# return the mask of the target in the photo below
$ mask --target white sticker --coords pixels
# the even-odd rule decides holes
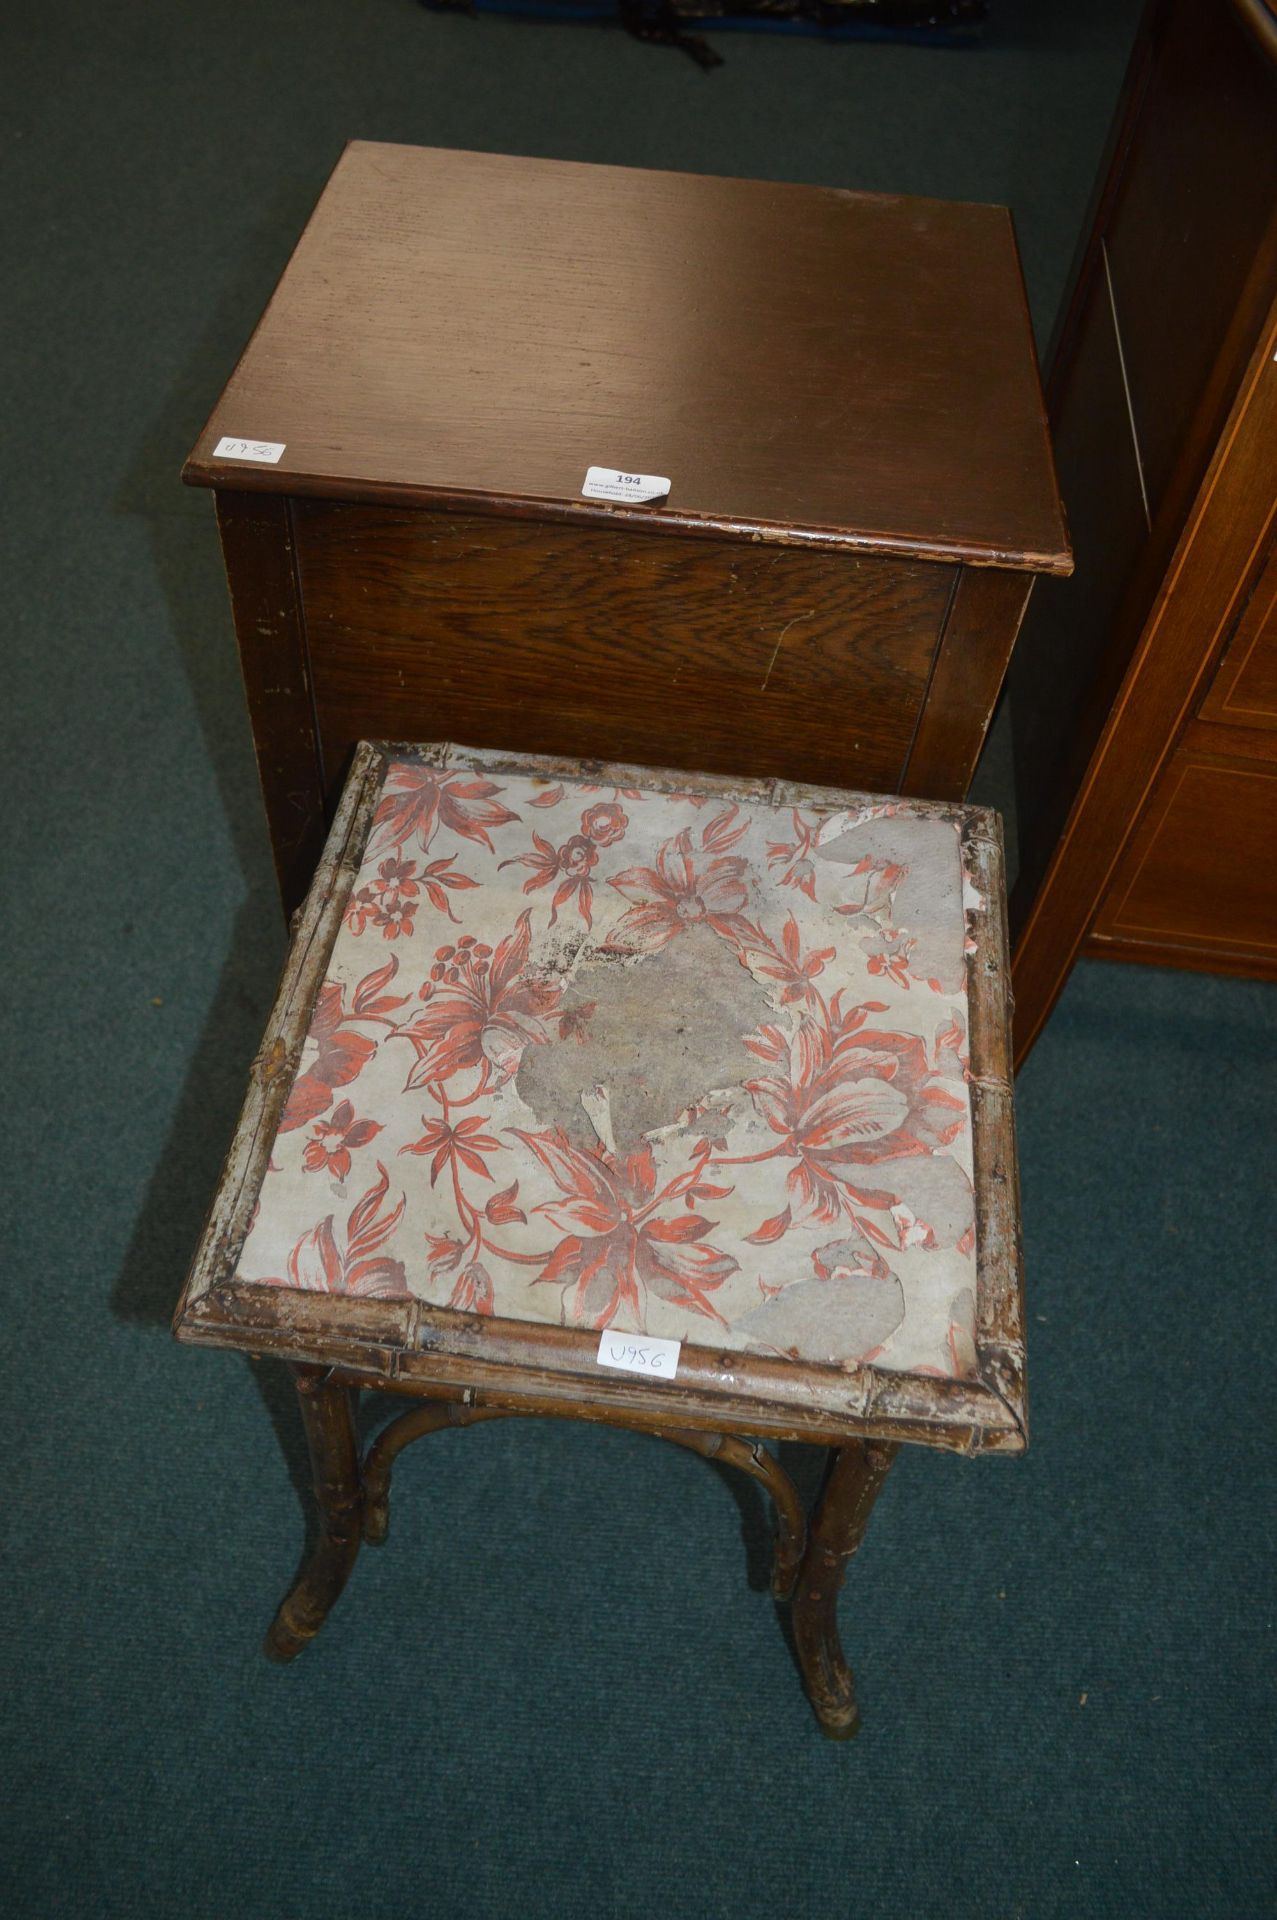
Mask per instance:
[[[213,450],[213,458],[277,464],[284,452],[286,444],[227,437],[222,437]]]
[[[670,492],[671,483],[668,478],[654,475],[635,474],[598,466],[590,466],[581,490],[582,497],[635,504],[642,504],[663,497]]]
[[[682,1343],[674,1339],[650,1337],[608,1330],[601,1335],[597,1356],[598,1365],[671,1380],[676,1375]]]

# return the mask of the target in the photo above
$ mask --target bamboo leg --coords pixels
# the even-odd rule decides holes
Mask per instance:
[[[331,1381],[326,1370],[296,1367],[294,1373],[312,1468],[314,1491],[321,1522],[320,1537],[305,1568],[281,1605],[267,1637],[266,1652],[280,1662],[292,1660],[317,1633],[346,1583],[359,1549],[362,1527],[363,1500],[350,1390]]]
[[[809,1542],[799,1574],[792,1610],[793,1631],[804,1682],[823,1732],[831,1738],[848,1739],[860,1729],[854,1679],[842,1650],[837,1626],[837,1601],[847,1564],[860,1546],[872,1507],[896,1451],[893,1444],[853,1441],[831,1451],[827,1477],[811,1523]]]
[[[805,1542],[805,1519],[799,1495],[788,1475],[762,1443],[710,1432],[659,1429],[656,1435],[708,1458],[722,1461],[755,1478],[771,1496],[777,1520],[772,1577],[772,1594],[778,1600],[787,1599],[792,1592],[802,1560]]]
[[[363,1537],[368,1544],[382,1545],[388,1533],[390,1484],[394,1462],[405,1447],[418,1438],[445,1427],[464,1427],[487,1419],[508,1417],[508,1410],[469,1407],[453,1402],[429,1402],[396,1417],[371,1446],[364,1462],[364,1488]]]
[[[645,1429],[655,1436],[739,1469],[760,1482],[772,1498],[778,1519],[771,1589],[778,1600],[788,1598],[797,1576],[805,1542],[805,1519],[797,1490],[773,1456],[759,1443],[708,1432]],[[369,1544],[382,1544],[388,1532],[390,1483],[394,1464],[402,1450],[417,1439],[446,1427],[465,1427],[484,1420],[511,1416],[516,1410],[462,1405],[455,1402],[429,1402],[396,1417],[371,1446],[363,1464],[364,1507],[363,1538]]]

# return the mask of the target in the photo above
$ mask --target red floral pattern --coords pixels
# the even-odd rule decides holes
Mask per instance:
[[[445,1081],[476,1068],[481,1076],[478,1090],[485,1090],[492,1076],[507,1081],[517,1068],[525,1046],[547,1044],[551,1034],[546,1019],[557,1007],[560,988],[526,972],[530,945],[530,912],[520,914],[515,929],[494,949],[466,935],[457,945],[437,948],[429,977],[418,990],[425,1007],[391,1035],[410,1042],[417,1060],[409,1072],[404,1091]]]
[[[644,1327],[649,1293],[725,1324],[707,1296],[738,1268],[735,1259],[703,1241],[715,1224],[691,1210],[669,1215],[668,1208],[685,1195],[690,1210],[700,1166],[675,1176],[657,1191],[656,1167],[650,1147],[622,1162],[605,1152],[590,1155],[574,1148],[562,1133],[530,1134],[514,1130],[550,1174],[561,1197],[541,1203],[534,1210],[567,1235],[547,1259],[535,1282],[563,1287],[563,1319],[603,1330],[624,1313]]]
[[[341,982],[330,979],[321,988],[307,1039],[307,1055],[313,1046],[314,1058],[305,1058],[289,1094],[279,1126],[282,1134],[304,1125],[332,1105],[333,1090],[354,1080],[374,1055],[377,1042],[360,1028],[394,1025],[390,1016],[409,999],[407,995],[383,995],[381,990],[394,979],[399,963],[393,958],[383,966],[364,976],[353,990],[348,1009],[345,989]]]
[[[346,914],[346,925],[354,934],[362,934],[369,925],[381,930],[387,940],[413,931],[413,918],[419,906],[419,895],[423,890],[431,906],[455,922],[457,918],[448,901],[447,890],[473,888],[480,883],[453,868],[450,856],[427,863],[419,875],[416,862],[390,857],[380,863],[375,878],[362,885],[353,895]]]
[[[390,1187],[386,1168],[378,1163],[379,1179],[351,1209],[345,1225],[343,1246],[338,1245],[332,1213],[299,1237],[288,1255],[286,1280],[271,1277],[266,1284],[287,1285],[303,1290],[331,1292],[382,1298],[406,1297],[409,1293],[402,1260],[373,1256],[401,1222],[405,1204],[403,1197],[388,1211],[383,1207]]]
[[[329,1122],[315,1122],[303,1153],[303,1166],[308,1171],[328,1171],[338,1180],[344,1179],[351,1170],[353,1151],[367,1144],[383,1130],[380,1123],[369,1120],[357,1120],[351,1102],[344,1099],[333,1111]]]
[[[747,903],[746,862],[737,856],[701,859],[693,852],[690,833],[685,829],[661,847],[655,866],[629,868],[611,879],[610,884],[632,905],[605,944],[610,952],[654,952],[691,926],[702,923],[731,939],[741,910]]]
[[[241,1265],[242,1278],[314,1290],[418,1297],[466,1312],[627,1329],[842,1362],[965,1375],[973,1365],[975,1246],[966,1065],[964,884],[956,823],[903,801],[859,802],[840,810],[727,805],[703,793],[595,789],[583,781],[501,777],[405,757],[391,764],[283,1116]],[[730,1084],[690,1085],[643,1135],[625,1135],[625,1097],[599,1034],[614,1034],[619,980],[629,1020],[646,987],[654,1010],[713,952],[723,955],[745,1011],[729,1036],[743,1064]],[[394,954],[372,971],[361,963],[369,933],[395,943]],[[348,1211],[317,1198],[354,1177],[364,1188]],[[623,1042],[642,1062],[642,1031]]]

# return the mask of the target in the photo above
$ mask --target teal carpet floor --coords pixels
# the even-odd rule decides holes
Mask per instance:
[[[295,1668],[268,1667],[258,1644],[303,1542],[298,1431],[272,1370],[174,1347],[166,1330],[267,1009],[282,945],[209,503],[180,489],[176,472],[347,135],[1010,201],[1041,335],[1058,301],[1134,23],[1131,0],[994,1],[994,29],[978,53],[730,36],[718,74],[615,33],[427,15],[409,0],[14,0],[0,24],[5,431],[0,438],[4,778],[3,1339],[8,1400],[0,1638],[0,1897],[8,1914],[276,1920],[432,1916],[754,1916],[1251,1918],[1273,1912],[1274,1578],[1272,1101],[1277,998],[1250,983],[1086,966],[1078,971],[1020,1087],[1035,1443],[1026,1460],[967,1463],[912,1451],[893,1476],[844,1599],[844,1634],[859,1664],[866,1731],[845,1749],[818,1738],[761,1580],[762,1512],[702,1462],[638,1438],[536,1422],[439,1437],[404,1457],[390,1544],[365,1556],[339,1613]]]

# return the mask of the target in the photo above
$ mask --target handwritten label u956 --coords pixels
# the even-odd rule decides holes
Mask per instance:
[[[681,1341],[606,1330],[601,1336],[597,1356],[598,1365],[662,1379],[671,1379],[676,1375],[681,1349]]]
[[[276,443],[224,436],[217,443],[213,450],[213,458],[247,461],[269,464],[277,464],[285,450],[285,443]]]

